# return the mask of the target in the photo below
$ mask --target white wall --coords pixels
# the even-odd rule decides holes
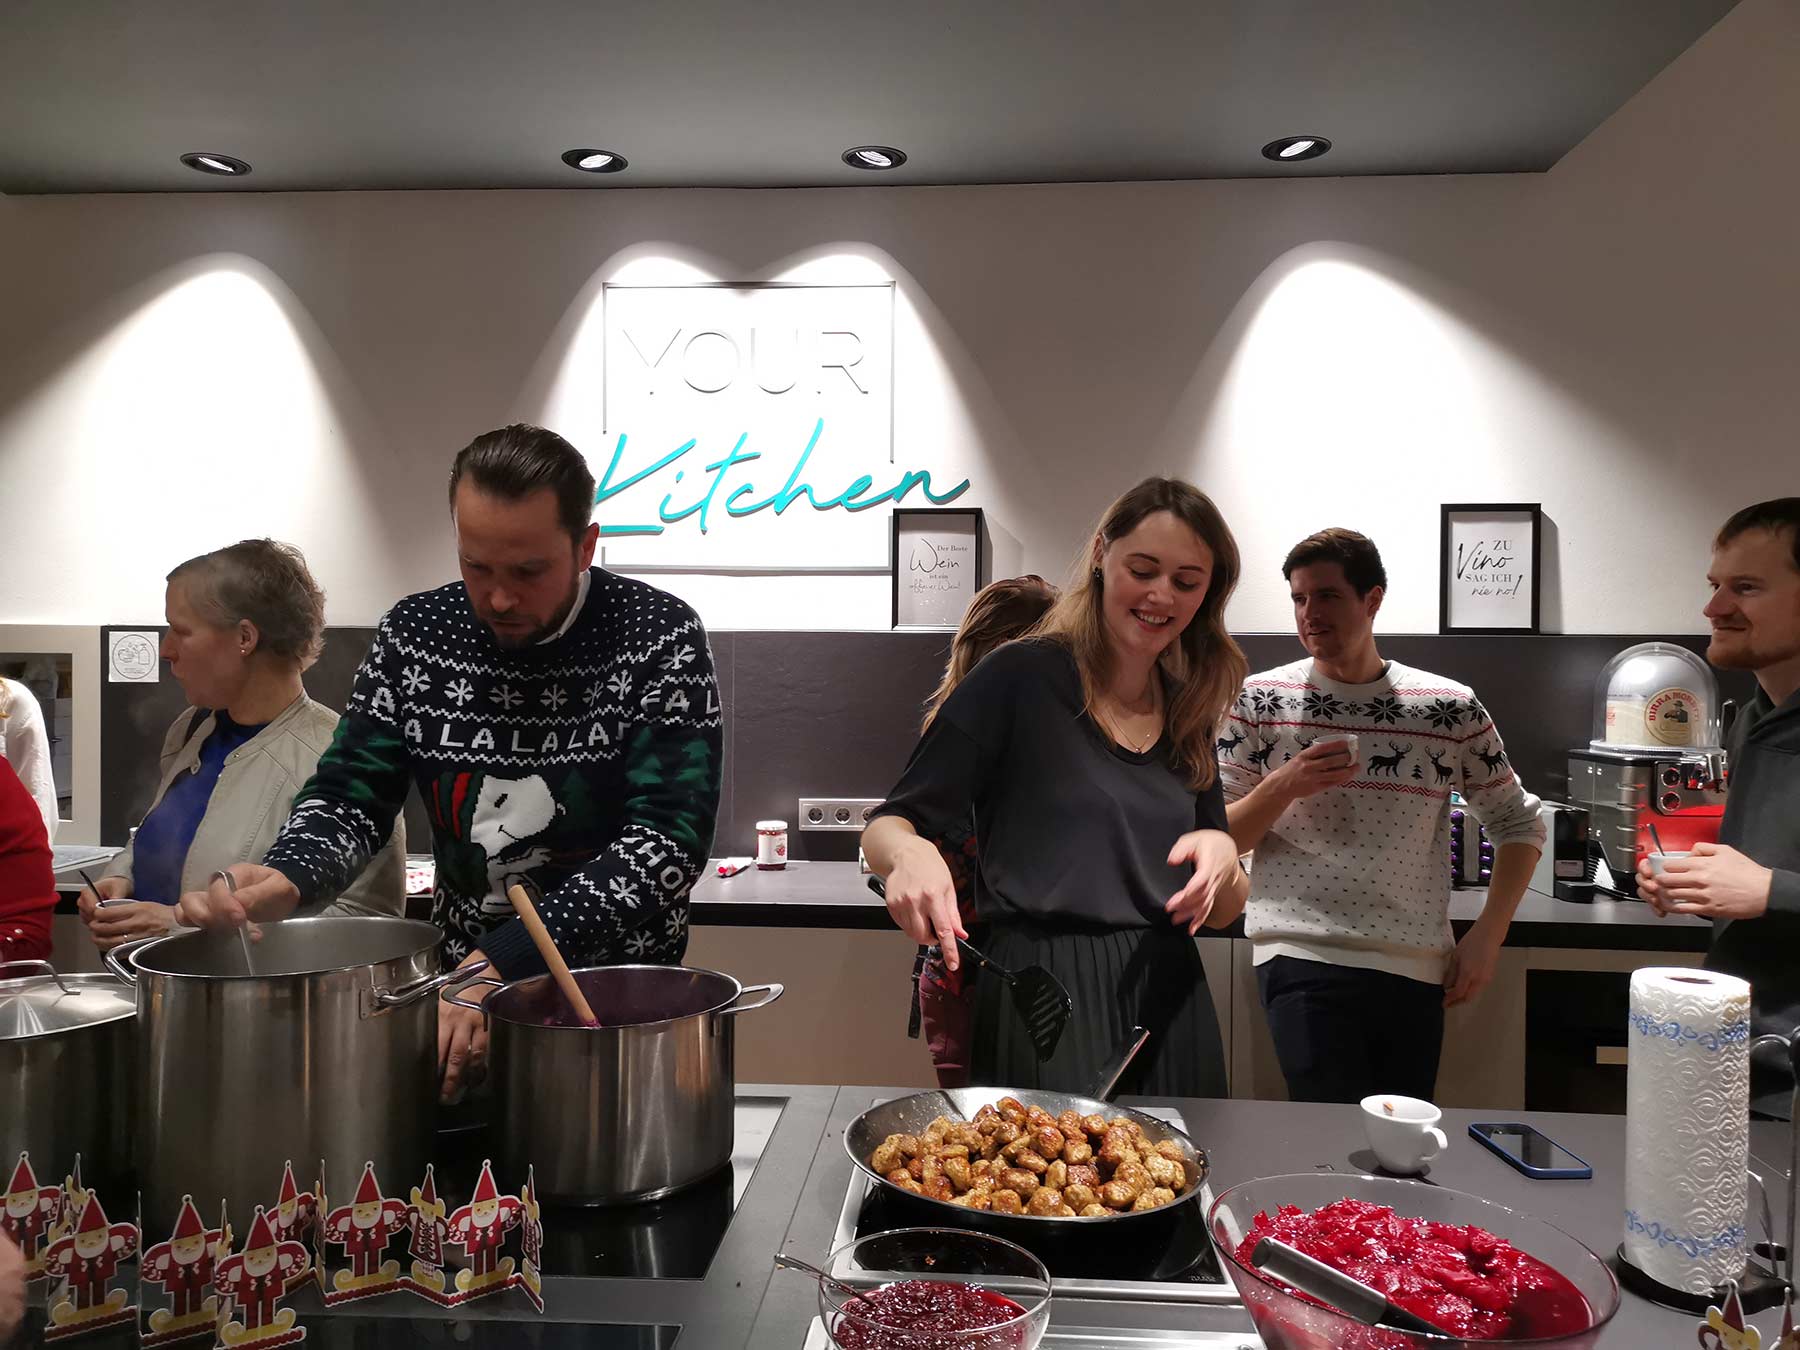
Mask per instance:
[[[1383,620],[1388,631],[1435,631],[1437,505],[1444,500],[1541,500],[1551,521],[1545,626],[1572,632],[1696,631],[1709,532],[1736,505],[1800,488],[1794,433],[1800,422],[1800,272],[1792,252],[1800,189],[1785,149],[1800,121],[1800,4],[1749,0],[1548,175],[921,190],[120,196],[0,199],[0,488],[6,526],[0,623],[134,621],[159,613],[162,573],[179,558],[251,532],[300,543],[329,589],[332,622],[369,623],[397,595],[452,575],[440,485],[451,453],[475,432],[514,418],[551,419],[579,434],[594,302],[602,280],[672,273],[717,279],[885,275],[897,281],[895,434],[898,457],[949,483],[966,474],[1001,539],[1001,566],[1058,574],[1106,499],[1150,470],[1188,475],[1216,494],[1239,533],[1249,573],[1231,618],[1241,631],[1287,627],[1278,561],[1293,538],[1329,522],[1375,534],[1397,580]],[[715,626],[886,627],[885,578],[669,578]],[[883,561],[886,510],[873,510],[854,552],[843,564]],[[579,440],[599,470],[611,446]],[[695,556],[672,531],[669,558]]]

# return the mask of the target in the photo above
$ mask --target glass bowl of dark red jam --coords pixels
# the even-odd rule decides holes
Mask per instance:
[[[959,1229],[915,1228],[872,1234],[834,1252],[826,1268],[862,1296],[858,1298],[825,1282],[820,1285],[820,1316],[831,1344],[841,1350],[1036,1350],[1049,1324],[1052,1282],[1043,1264],[1027,1250],[1002,1239]]]
[[[1605,1261],[1578,1240],[1546,1222],[1468,1194],[1425,1183],[1340,1173],[1310,1173],[1266,1178],[1234,1187],[1216,1198],[1207,1218],[1214,1243],[1268,1350],[1450,1350],[1495,1345],[1581,1350],[1593,1345],[1621,1303],[1617,1282]],[[1290,1288],[1251,1265],[1250,1252],[1263,1237],[1275,1237],[1383,1292],[1389,1300],[1450,1333],[1432,1336],[1367,1326]]]

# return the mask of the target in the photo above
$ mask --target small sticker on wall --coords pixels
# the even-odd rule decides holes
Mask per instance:
[[[113,631],[108,636],[108,682],[155,683],[159,680],[159,634],[154,631]]]

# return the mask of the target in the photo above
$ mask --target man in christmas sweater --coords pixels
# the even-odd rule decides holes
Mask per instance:
[[[591,521],[595,482],[579,452],[553,432],[518,424],[478,437],[455,458],[449,497],[463,581],[404,599],[382,618],[333,741],[262,865],[234,864],[235,895],[222,883],[182,897],[185,921],[216,928],[315,910],[340,892],[384,841],[412,783],[431,815],[436,872],[433,918],[445,933],[447,960],[466,965],[486,959],[508,981],[544,971],[537,950],[505,899],[509,878],[528,875],[546,894],[540,916],[571,966],[680,961],[686,949],[689,892],[708,858],[719,796],[723,720],[706,633],[689,605],[646,584],[591,567],[599,529]],[[481,1015],[440,1001],[440,1058],[445,1096],[455,1095],[486,1050]]]
[[[1491,981],[1504,937],[1546,837],[1536,798],[1526,793],[1506,758],[1498,730],[1470,688],[1381,658],[1372,631],[1387,579],[1375,544],[1356,532],[1331,528],[1300,542],[1284,562],[1300,639],[1310,658],[1249,677],[1217,745],[1231,831],[1241,851],[1254,853],[1245,930],[1253,942],[1259,989],[1291,1098],[1352,1103],[1378,1091],[1429,1098],[1435,1088],[1446,1008],[1472,999]],[[1448,920],[1450,795],[1459,791],[1497,849],[1481,918],[1458,943]]]

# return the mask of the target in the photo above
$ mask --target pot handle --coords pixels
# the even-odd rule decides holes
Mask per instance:
[[[148,944],[162,940],[163,935],[152,935],[112,947],[103,953],[104,964],[116,975],[134,987],[138,982],[138,977],[127,957],[132,953]]]
[[[452,986],[461,987],[489,968],[489,963],[485,960],[470,966],[460,966],[438,974],[425,977],[394,989],[371,989],[371,997],[376,1010],[389,1010],[408,1006]]]
[[[730,1006],[718,1009],[719,1015],[726,1016],[734,1015],[767,1007],[781,997],[785,991],[785,986],[780,983],[770,983],[742,988]],[[740,1003],[747,995],[762,993],[768,995],[755,1003],[746,1004]]]
[[[65,995],[77,995],[81,991],[70,989],[63,981],[62,977],[55,969],[51,962],[42,960],[13,959],[15,960],[0,960],[0,973],[10,970],[21,971],[30,971],[48,975]]]
[[[499,979],[489,978],[471,982],[459,988],[455,992],[445,996],[445,1001],[456,1006],[486,1014],[485,1004],[468,1001],[462,995],[469,989],[484,985],[496,988],[505,988],[505,983]]]

